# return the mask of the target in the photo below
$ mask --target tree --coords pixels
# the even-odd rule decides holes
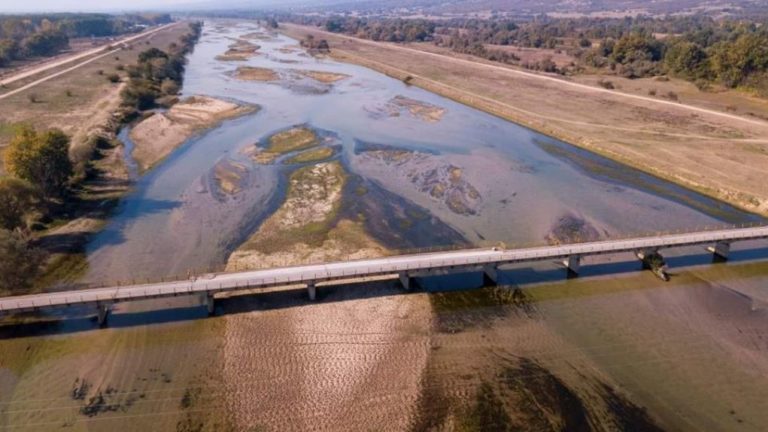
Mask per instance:
[[[0,178],[0,205],[0,229],[13,230],[24,226],[24,216],[35,207],[37,199],[37,191],[30,184],[25,181],[8,177]]]
[[[61,196],[66,192],[69,180],[73,173],[73,167],[68,155],[70,138],[60,130],[54,129],[40,133],[29,127],[23,127],[12,140],[5,154],[4,158],[7,171],[15,177],[27,181],[40,190],[45,197],[56,197]]]
[[[708,61],[706,52],[696,43],[684,41],[677,41],[670,44],[665,55],[664,62],[667,69],[672,74],[686,78],[697,78],[705,76],[708,70]]]
[[[20,232],[0,229],[0,276],[0,291],[9,291],[15,294],[21,294],[31,286],[40,269],[45,257],[44,253],[38,249],[30,246]]]

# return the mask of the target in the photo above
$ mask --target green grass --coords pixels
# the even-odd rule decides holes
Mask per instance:
[[[329,147],[320,147],[312,149],[300,153],[288,159],[283,162],[285,164],[297,164],[304,163],[317,162],[322,161],[329,158],[335,154],[334,150]]]
[[[318,144],[318,138],[315,132],[306,127],[295,127],[285,131],[274,134],[269,139],[269,144],[267,150],[271,153],[284,154],[296,151],[304,150],[313,147]]]

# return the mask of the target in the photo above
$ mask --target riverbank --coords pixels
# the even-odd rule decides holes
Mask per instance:
[[[173,105],[168,111],[155,113],[139,123],[131,130],[130,137],[135,146],[132,155],[136,161],[141,171],[146,171],[168,156],[171,152],[196,134],[215,127],[223,122],[259,110],[256,106],[244,105],[204,96],[192,96]]]
[[[559,78],[522,74],[514,69],[456,58],[393,44],[379,43],[325,32],[317,29],[281,23],[281,31],[293,38],[302,39],[310,33],[317,39],[327,39],[331,44],[331,55],[336,59],[368,67],[408,83],[562,140],[751,212],[768,215],[768,181],[763,172],[768,162],[768,122],[713,112],[679,103],[656,101],[583,85],[574,85]]]

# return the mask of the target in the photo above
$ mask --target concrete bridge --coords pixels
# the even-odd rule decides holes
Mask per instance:
[[[600,241],[565,245],[512,249],[494,248],[461,250],[446,252],[407,255],[370,259],[229,273],[210,274],[177,281],[48,293],[0,298],[0,314],[46,310],[77,305],[89,305],[97,308],[99,323],[103,325],[113,303],[178,296],[201,295],[211,314],[214,310],[214,295],[222,292],[301,285],[306,287],[310,301],[316,298],[317,284],[333,285],[369,277],[385,276],[398,277],[405,289],[411,289],[414,278],[432,275],[474,271],[481,271],[487,283],[495,283],[497,276],[497,269],[500,265],[544,261],[560,261],[571,275],[578,275],[582,258],[597,255],[631,252],[647,264],[647,257],[658,256],[660,249],[701,245],[721,259],[727,259],[732,242],[768,239],[768,226],[677,234],[671,234],[642,238]]]

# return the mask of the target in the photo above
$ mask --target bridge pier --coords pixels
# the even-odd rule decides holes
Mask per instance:
[[[411,290],[414,283],[413,278],[411,278],[407,272],[402,272],[397,276],[399,276],[399,280],[402,286],[406,291],[410,291]]]
[[[494,286],[498,285],[498,265],[494,264],[490,264],[483,267],[483,286]]]
[[[664,281],[669,281],[669,276],[667,272],[667,266],[663,256],[658,251],[658,249],[648,249],[636,252],[636,256],[640,259],[644,270],[649,270],[655,274],[658,277]]]
[[[730,243],[723,241],[718,241],[714,246],[706,248],[709,252],[713,253],[713,261],[718,262],[727,261],[730,250]]]
[[[99,327],[105,327],[110,309],[111,309],[111,304],[107,303],[97,303],[97,319]]]
[[[317,290],[315,282],[311,282],[307,284],[307,288],[308,296],[310,301],[314,301],[316,300]]]
[[[580,270],[581,261],[581,257],[577,255],[571,255],[567,259],[563,261],[563,265],[566,267],[567,273],[568,278],[577,277]]]
[[[206,306],[207,312],[209,316],[213,316],[215,313],[215,299],[213,294],[207,293],[203,295],[202,301],[205,306]]]

